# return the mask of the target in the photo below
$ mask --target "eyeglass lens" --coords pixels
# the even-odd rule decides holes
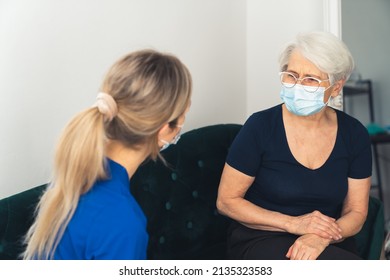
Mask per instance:
[[[301,82],[300,83],[304,89],[304,90],[309,92],[313,92],[317,91],[320,86],[321,81],[311,77],[305,77],[301,79],[296,78],[292,73],[285,72],[281,72],[280,75],[280,80],[283,86],[290,88],[294,87],[299,80]]]

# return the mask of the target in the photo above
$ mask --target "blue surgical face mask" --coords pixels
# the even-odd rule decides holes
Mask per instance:
[[[184,125],[178,125],[176,126],[180,128],[180,129],[177,135],[173,138],[171,142],[165,141],[167,140],[160,139],[161,142],[165,144],[160,148],[160,152],[166,149],[171,145],[176,145],[179,140],[181,136],[181,130],[183,126]]]
[[[280,96],[289,111],[294,114],[300,116],[307,116],[312,115],[320,111],[328,104],[330,97],[326,103],[323,102],[325,92],[327,88],[323,87],[319,87],[315,92],[309,92],[304,89],[301,84],[297,84],[290,88],[282,86]]]

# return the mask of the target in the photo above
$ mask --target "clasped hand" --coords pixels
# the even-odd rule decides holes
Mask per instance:
[[[308,234],[310,233],[315,234],[321,237],[329,239],[338,240],[342,238],[341,234],[341,230],[337,223],[335,219],[327,216],[316,210],[311,213],[300,216],[294,217],[293,218],[290,223],[289,229],[288,231],[293,234],[300,235]]]
[[[339,240],[342,238],[341,234],[341,230],[335,219],[327,216],[318,211],[314,211],[311,213],[293,218],[289,228],[289,232],[297,235],[301,235],[288,250],[286,257],[292,259],[316,259],[329,244],[333,240]]]
[[[314,260],[318,258],[318,257],[325,249],[329,244],[331,240],[329,239],[323,238],[317,235],[313,234],[306,234],[299,237],[289,249],[285,256],[291,260]]]

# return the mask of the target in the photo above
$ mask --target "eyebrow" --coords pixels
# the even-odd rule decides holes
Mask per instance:
[[[302,77],[313,77],[321,80],[322,79],[319,75],[313,74],[306,74]],[[291,73],[295,75],[299,78],[299,75],[296,71],[287,69],[286,71]]]

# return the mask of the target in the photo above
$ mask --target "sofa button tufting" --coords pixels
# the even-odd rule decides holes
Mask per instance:
[[[175,181],[177,180],[177,174],[176,173],[172,173],[171,176],[172,180]]]
[[[162,236],[159,238],[159,242],[160,244],[164,244],[165,242],[165,238],[166,237]]]
[[[198,165],[200,168],[204,167],[204,162],[202,160],[198,160]]]
[[[172,207],[172,206],[170,202],[166,202],[165,206],[166,210],[170,210]]]
[[[198,196],[198,191],[194,190],[192,193],[193,198],[197,198]]]
[[[193,223],[190,221],[187,222],[187,227],[188,229],[192,229],[193,227]]]

